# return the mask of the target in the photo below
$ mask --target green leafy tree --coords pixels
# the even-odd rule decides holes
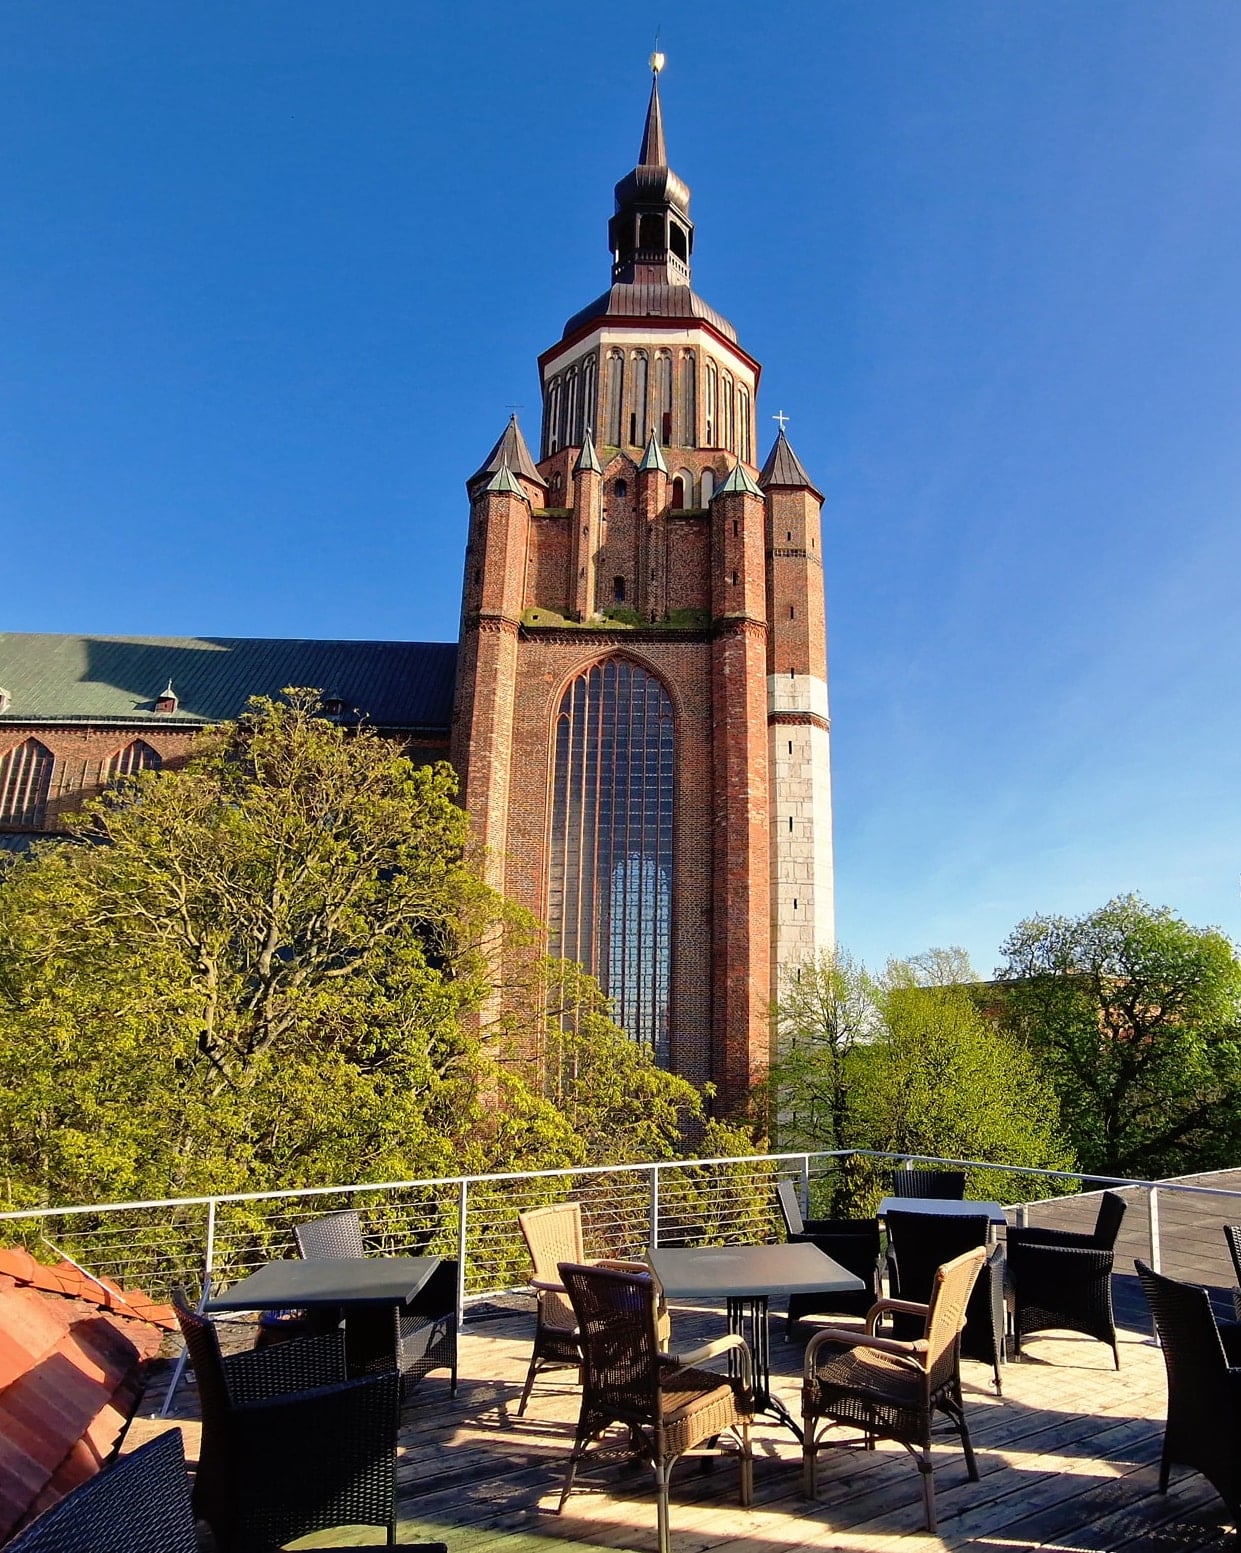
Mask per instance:
[[[994,1027],[977,1008],[968,985],[955,985],[951,979],[972,974],[960,951],[933,951],[910,962],[891,962],[879,978],[844,955],[824,958],[804,970],[777,1007],[780,1044],[771,1082],[770,1104],[780,1147],[853,1149],[992,1161],[996,1164],[1062,1168],[1071,1161],[1059,1135],[1055,1096],[1021,1042]],[[891,1169],[856,1158],[846,1160],[834,1181],[832,1206],[838,1211],[872,1211]],[[999,1171],[974,1171],[970,1188],[976,1196],[1007,1195],[1011,1178]]]
[[[1065,1123],[1082,1168],[1095,1173],[1152,1177],[1235,1164],[1241,1137],[1241,966],[1234,948],[1218,929],[1192,927],[1167,908],[1155,908],[1129,894],[1081,917],[1035,916],[1020,924],[1003,946],[1004,964],[997,973],[1002,1023],[1034,1048],[1056,1086]]]

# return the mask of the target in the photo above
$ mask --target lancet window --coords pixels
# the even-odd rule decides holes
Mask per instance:
[[[632,396],[629,433],[629,444],[636,446],[645,442],[647,434],[647,414],[649,361],[645,351],[634,351],[632,358]]]
[[[709,447],[719,446],[716,439],[717,429],[718,373],[714,361],[707,360],[705,368],[705,445]]]
[[[648,1045],[659,1062],[667,1064],[673,882],[673,791],[675,764],[673,709],[666,688],[652,673],[625,659],[613,657],[578,675],[565,691],[555,721],[548,916],[552,953],[579,961],[598,978],[614,1005],[618,1020],[632,1038]]]
[[[101,777],[105,784],[113,783],[123,778],[133,776],[144,770],[159,770],[163,763],[157,751],[143,740],[134,740],[105,760]]]
[[[697,447],[697,402],[696,357],[694,350],[686,350],[681,353],[680,363],[679,398],[682,421],[679,434],[676,440],[679,446]]]
[[[606,388],[607,396],[606,421],[606,442],[612,446],[620,446],[623,442],[622,417],[623,412],[624,356],[620,349],[613,349],[608,352]]]
[[[0,760],[0,822],[12,826],[39,828],[43,825],[54,763],[52,752],[33,736],[12,748]]]

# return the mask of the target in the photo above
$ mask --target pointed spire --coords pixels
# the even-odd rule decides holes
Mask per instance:
[[[653,70],[652,87],[638,160],[638,166],[667,167],[667,157],[662,118],[662,110],[658,87],[658,71]]]
[[[745,468],[739,458],[726,479],[716,490],[715,495],[746,493],[762,498],[763,493]]]
[[[656,470],[668,475],[668,469],[655,433],[652,428],[646,447],[643,458],[638,467],[640,472]]]
[[[582,446],[574,467],[574,474],[589,471],[601,474],[602,469],[598,459],[590,429],[585,428]]]
[[[517,416],[513,412],[503,433],[491,450],[484,462],[467,483],[467,488],[472,489],[477,482],[496,473],[503,464],[507,464],[511,472],[540,486],[546,486],[537,470],[517,420]]]
[[[503,459],[498,470],[494,473],[482,489],[487,492],[516,495],[529,502],[529,496],[514,476],[506,459]]]
[[[810,491],[822,500],[822,493],[817,490],[790,444],[782,426],[758,477],[761,488],[803,488]]]

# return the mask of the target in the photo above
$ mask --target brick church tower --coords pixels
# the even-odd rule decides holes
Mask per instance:
[[[697,1084],[715,1083],[721,1112],[736,1111],[767,1064],[771,1000],[780,975],[834,942],[826,635],[820,523],[822,500],[781,429],[761,472],[755,462],[758,362],[740,346],[733,326],[691,290],[690,189],[668,165],[658,87],[659,55],[637,165],[616,185],[611,289],[570,318],[559,341],[539,358],[543,411],[539,461],[534,460],[514,417],[467,487],[471,506],[452,735],[452,755],[488,880],[548,923],[549,951],[583,962],[611,996],[617,1020],[665,1066]]]

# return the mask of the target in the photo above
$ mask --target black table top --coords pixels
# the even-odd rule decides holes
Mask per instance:
[[[861,1280],[812,1244],[801,1243],[765,1245],[737,1245],[681,1249],[656,1247],[648,1250],[648,1258],[670,1299],[695,1299],[752,1298],[786,1290],[794,1292],[838,1292],[859,1291],[866,1287]]]
[[[884,1198],[879,1205],[878,1216],[883,1217],[892,1211],[931,1214],[959,1217],[987,1217],[992,1224],[1003,1225],[1006,1221],[1004,1209],[997,1201],[942,1199],[919,1197],[890,1196]]]
[[[363,1258],[320,1260],[289,1259],[271,1262],[210,1299],[204,1308],[207,1312],[260,1310],[327,1305],[395,1304],[408,1302],[420,1291],[440,1263],[439,1257],[371,1257]]]

